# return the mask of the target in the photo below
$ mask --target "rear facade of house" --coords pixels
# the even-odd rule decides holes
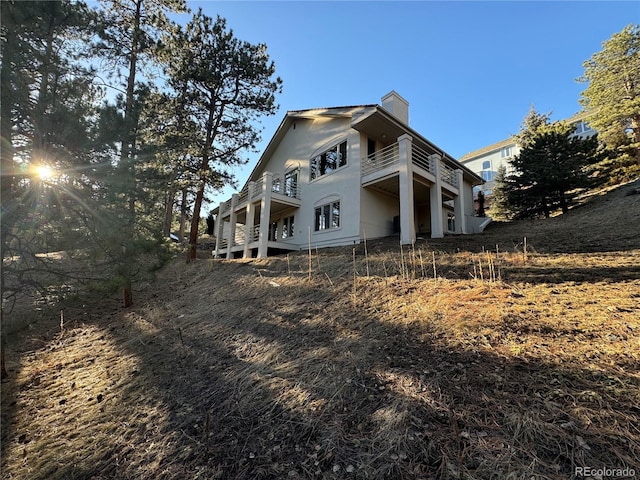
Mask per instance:
[[[214,256],[230,258],[264,256],[290,250],[354,244],[363,240],[398,235],[401,244],[412,244],[418,236],[442,237],[446,234],[474,233],[482,230],[481,219],[474,218],[472,188],[483,180],[408,126],[408,102],[395,92],[389,92],[379,105],[365,105],[312,109],[288,112],[258,162],[243,189],[214,210],[216,243]]]

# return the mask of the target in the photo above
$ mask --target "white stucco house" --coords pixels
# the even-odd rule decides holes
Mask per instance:
[[[409,103],[393,90],[382,99],[381,106],[377,104],[288,111],[241,191],[219,205],[213,212],[216,218],[215,233],[217,238],[214,257],[263,257],[281,251],[353,244],[368,239],[398,235],[402,244],[412,244],[419,234],[438,238],[448,234],[480,232],[480,219],[474,217],[472,192],[473,186],[482,183],[481,177],[462,165],[409,126]]]

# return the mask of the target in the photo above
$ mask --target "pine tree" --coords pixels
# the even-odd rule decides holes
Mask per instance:
[[[589,119],[590,123],[599,133],[599,137],[608,147],[617,149],[623,152],[628,151],[640,165],[640,26],[631,24],[603,43],[603,50],[596,53],[584,63],[585,75],[577,80],[581,82],[589,82],[588,86],[581,96],[580,103],[592,114]]]
[[[532,105],[526,117],[525,117],[518,133],[512,136],[513,141],[521,148],[529,146],[534,140],[539,131],[550,124],[550,113],[542,114],[536,111],[533,105]]]
[[[571,192],[577,188],[587,186],[586,167],[597,160],[597,140],[595,136],[584,139],[572,136],[576,128],[565,122],[557,122],[543,126],[539,126],[516,157],[510,162],[514,172],[506,178],[504,184],[510,210],[515,211],[514,218],[534,217],[542,215],[548,218],[555,209],[559,208],[567,214],[571,200]]]
[[[492,190],[492,194],[490,208],[489,207],[491,217],[497,219],[508,219],[512,217],[512,212],[508,202],[507,189],[507,170],[505,165],[499,166],[494,179],[494,186]]]
[[[244,153],[253,150],[260,137],[256,121],[260,116],[274,114],[276,110],[275,96],[281,89],[281,78],[274,78],[275,67],[268,57],[264,43],[255,45],[238,40],[227,27],[224,19],[218,16],[215,21],[200,10],[184,29],[178,28],[166,40],[169,65],[167,72],[171,85],[178,96],[187,100],[181,104],[188,110],[190,120],[197,125],[193,144],[198,148],[193,154],[191,167],[197,174],[194,205],[189,238],[190,246],[188,260],[195,260],[200,223],[200,210],[208,188],[217,188],[234,181],[230,168],[245,162]]]
[[[1,2],[2,41],[0,134],[2,138],[2,204],[1,247],[2,317],[11,309],[12,302],[19,293],[42,293],[46,286],[42,279],[42,273],[60,276],[62,272],[55,270],[38,255],[64,243],[75,235],[77,230],[69,226],[76,225],[79,196],[73,192],[83,192],[86,199],[92,190],[86,188],[87,175],[94,166],[93,160],[98,157],[92,149],[91,119],[95,116],[94,103],[100,92],[93,84],[93,74],[83,61],[88,55],[81,41],[93,31],[95,18],[83,2],[57,1]],[[46,178],[45,172],[49,172],[57,178]]]
[[[141,82],[144,73],[150,74],[157,55],[158,40],[162,32],[172,29],[171,23],[167,18],[167,12],[182,12],[186,10],[185,0],[103,0],[105,7],[103,11],[103,22],[100,34],[102,40],[97,45],[97,50],[105,61],[112,66],[113,72],[119,76],[123,70],[125,96],[122,98],[123,124],[118,165],[119,173],[115,187],[119,187],[120,195],[125,202],[126,217],[123,232],[124,245],[119,263],[123,285],[123,298],[125,307],[133,304],[132,290],[132,277],[135,271],[136,243],[138,239],[145,243],[145,238],[139,239],[136,214],[137,188],[137,170],[139,155],[137,148],[139,141],[139,120],[148,87]]]

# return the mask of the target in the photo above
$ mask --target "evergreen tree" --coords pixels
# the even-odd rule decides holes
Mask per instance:
[[[47,285],[43,280],[43,274],[60,276],[64,273],[56,270],[40,254],[59,247],[68,248],[82,226],[76,215],[80,203],[91,195],[88,178],[99,156],[93,145],[92,121],[96,113],[94,105],[101,92],[93,85],[93,74],[82,61],[88,57],[83,41],[94,29],[95,17],[82,2],[57,1],[1,2],[2,40],[2,63],[0,67],[2,86],[0,93],[1,115],[0,134],[2,138],[2,223],[1,228],[2,272],[2,318],[18,294],[33,292],[43,294]]]
[[[166,41],[169,64],[167,71],[173,91],[181,100],[177,102],[187,109],[188,117],[197,127],[194,131],[193,144],[198,148],[190,159],[192,171],[197,172],[194,203],[189,240],[190,246],[188,259],[195,259],[200,222],[200,211],[207,188],[216,188],[233,181],[233,175],[229,169],[246,161],[242,156],[244,152],[251,151],[259,140],[259,130],[255,123],[259,116],[275,114],[276,109],[275,96],[281,89],[281,80],[273,77],[276,69],[266,53],[266,46],[262,44],[255,45],[238,40],[227,27],[224,19],[218,17],[215,21],[199,11],[184,29],[176,28]]]
[[[144,75],[153,76],[154,61],[157,57],[158,40],[162,33],[170,29],[171,25],[167,17],[167,12],[183,12],[186,8],[185,0],[104,0],[103,23],[100,33],[101,41],[97,45],[97,50],[107,65],[111,66],[116,77],[124,79],[124,96],[121,100],[123,115],[123,124],[118,165],[119,173],[113,186],[119,189],[120,196],[124,202],[124,216],[122,255],[119,262],[123,286],[123,298],[125,306],[132,306],[132,277],[135,271],[136,244],[138,239],[143,243],[147,242],[144,238],[140,238],[136,216],[137,188],[137,168],[139,157],[137,146],[139,140],[139,120],[148,87],[140,84]]]
[[[587,186],[586,167],[597,160],[596,152],[598,144],[596,136],[584,139],[572,136],[576,128],[564,122],[555,122],[538,128],[511,163],[514,173],[505,179],[504,187],[510,210],[515,211],[514,218],[534,217],[542,215],[548,218],[555,209],[561,208],[563,213],[567,213],[571,199],[571,191],[577,188]]]
[[[585,73],[578,81],[590,83],[580,98],[581,103],[591,114],[590,123],[599,133],[599,137],[608,147],[617,149],[621,152],[628,151],[638,164],[640,164],[640,26],[630,24],[603,43],[603,50],[596,53],[584,63]]]
[[[490,216],[497,219],[508,219],[512,217],[512,212],[508,201],[507,192],[507,170],[505,165],[499,166],[494,179],[494,186],[492,190],[492,194],[490,208]]]
[[[549,125],[550,121],[550,113],[542,114],[536,111],[532,104],[528,113],[520,127],[518,134],[512,135],[513,141],[521,148],[530,146],[541,129]]]

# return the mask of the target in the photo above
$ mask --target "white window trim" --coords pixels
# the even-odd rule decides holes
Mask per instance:
[[[295,227],[295,214],[292,214],[282,217],[279,223],[281,223],[281,240],[285,241],[294,238],[295,234],[295,229],[290,225],[285,225],[285,221],[289,219],[293,219],[292,225]],[[287,226],[287,237],[284,236],[285,226]],[[289,235],[288,231],[291,230]]]
[[[514,148],[513,146],[504,146],[506,147],[502,147],[500,155],[503,160],[508,160],[512,158],[513,158],[514,154],[513,152]]]
[[[309,184],[314,183],[322,179],[330,176],[349,167],[350,162],[348,162],[350,146],[347,136],[340,136],[329,142],[326,142],[323,147],[316,150],[309,158]],[[312,168],[312,160],[318,156],[323,154],[345,142],[346,142],[346,154],[345,165],[338,167],[330,173],[326,173],[311,180]]]
[[[315,203],[313,207],[313,213],[311,225],[312,225],[312,234],[323,234],[340,231],[342,229],[343,221],[343,212],[341,198],[335,195],[331,195],[323,198]],[[340,222],[338,227],[332,227],[320,230],[316,230],[315,220],[316,210],[317,208],[321,208],[327,205],[331,205],[336,202],[340,204]]]

